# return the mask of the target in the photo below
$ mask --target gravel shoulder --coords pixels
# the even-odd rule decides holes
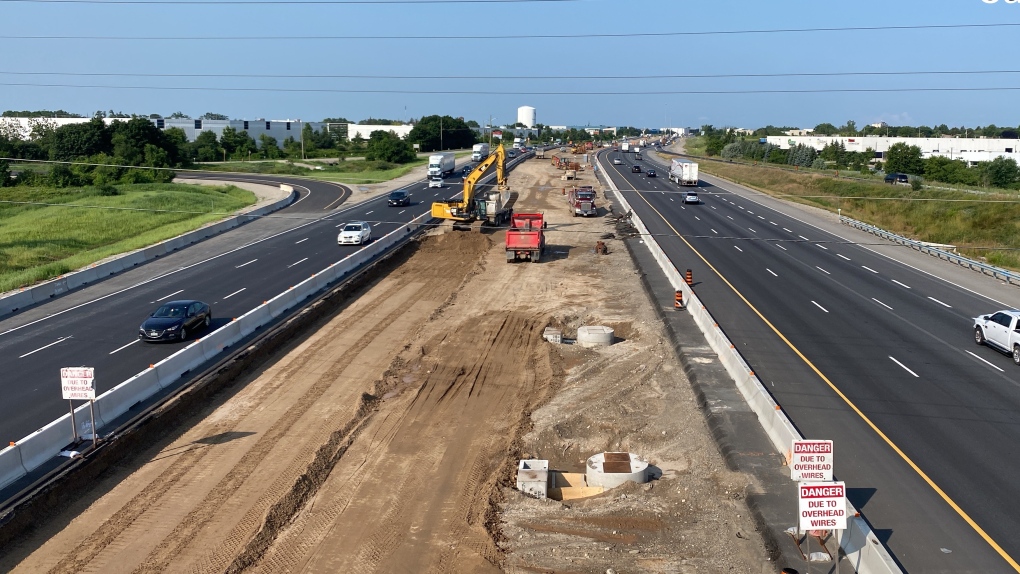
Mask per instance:
[[[543,210],[549,222],[548,252],[541,263],[505,263],[502,233],[436,232],[418,242],[412,257],[258,373],[239,380],[181,429],[122,467],[114,468],[76,503],[54,517],[41,517],[35,530],[0,552],[0,571],[25,572],[606,572],[762,572],[772,567],[742,499],[752,479],[727,470],[690,387],[623,244],[607,237],[608,255],[594,254],[595,241],[617,231],[603,218],[573,218],[566,208],[560,179],[548,161],[530,160],[510,173],[511,188],[520,192],[516,211]],[[578,471],[587,457],[605,450],[633,451],[649,459],[656,479],[567,503],[529,498],[512,489],[518,458],[547,458],[556,470]],[[569,338],[584,323],[612,326],[619,340],[601,350],[547,343],[541,338],[545,326],[559,326]],[[576,183],[598,185],[590,171]]]

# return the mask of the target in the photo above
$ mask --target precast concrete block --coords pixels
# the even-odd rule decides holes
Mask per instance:
[[[548,498],[549,480],[549,464],[548,460],[529,459],[523,459],[519,461],[516,480],[516,488],[523,493],[536,498],[543,499]]]
[[[296,300],[295,294],[292,289],[285,292],[269,300],[268,305],[271,315],[274,319],[278,317],[289,309],[295,304]]]
[[[165,248],[161,244],[157,244],[146,248],[142,250],[143,261],[148,261],[156,258],[165,254],[166,252]]]
[[[587,484],[591,486],[601,486],[608,489],[630,482],[642,484],[648,481],[647,473],[648,461],[634,453],[620,452],[604,452],[592,456],[587,459],[585,472]]]
[[[68,290],[72,290],[87,284],[92,283],[98,279],[98,274],[94,268],[88,268],[69,274],[65,278],[65,283]]]
[[[159,384],[161,388],[165,388],[176,382],[182,374],[202,364],[205,360],[202,352],[200,343],[192,343],[192,344],[155,364],[155,368]]]
[[[133,406],[149,398],[161,390],[156,369],[146,369],[121,383],[96,398],[97,413],[101,414],[104,421],[112,421],[130,410]]]
[[[614,340],[614,329],[604,326],[582,326],[577,329],[577,335],[576,337],[577,343],[583,347],[589,348],[603,346],[608,346],[612,344]]]
[[[15,293],[0,299],[0,315],[4,315],[12,313],[18,309],[22,309],[34,303],[31,290],[26,290],[21,292]]]
[[[78,435],[90,438],[93,433],[93,429],[97,429],[103,427],[106,423],[102,417],[99,409],[95,409],[95,426],[92,425],[92,413],[88,402],[85,402],[75,407],[75,421],[78,428]]]
[[[8,446],[0,451],[0,489],[1,489],[23,477],[27,472],[22,463],[20,449],[16,446]]]
[[[32,298],[34,303],[40,303],[48,301],[50,298],[66,291],[66,284],[63,277],[37,286],[31,289]]]
[[[137,251],[123,258],[119,258],[122,264],[121,270],[126,270],[143,263],[147,261],[147,260],[143,251]]]
[[[242,336],[246,336],[272,320],[272,316],[269,309],[268,305],[260,305],[238,318],[235,322],[239,324],[239,328]]]
[[[30,434],[16,443],[21,455],[22,463],[27,472],[31,472],[47,461],[59,454],[63,447],[71,443],[73,434],[70,419],[70,414],[64,414],[63,416],[49,423],[40,429]]]
[[[198,343],[204,360],[208,361],[216,357],[232,343],[231,338],[231,333],[229,329],[233,324],[232,323],[202,337]],[[235,325],[233,334],[240,333]]]

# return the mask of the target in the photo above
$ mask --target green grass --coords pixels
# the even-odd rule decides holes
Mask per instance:
[[[195,229],[206,223],[216,221],[231,213],[256,201],[253,193],[231,186],[217,187],[167,184],[117,185],[115,196],[95,188],[71,188],[65,189],[18,187],[0,189],[0,239],[0,292],[27,286],[86,266],[109,256],[144,247]],[[31,202],[61,205],[25,205],[6,202]]]
[[[926,190],[915,192],[904,186],[892,186],[879,182],[844,180],[819,174],[791,172],[736,163],[703,161],[698,163],[700,170],[762,191],[771,195],[821,208],[863,221],[894,233],[917,240],[957,246],[960,253],[973,258],[982,259],[993,265],[1020,270],[1020,203],[1016,193],[985,191],[979,195],[966,192]]]

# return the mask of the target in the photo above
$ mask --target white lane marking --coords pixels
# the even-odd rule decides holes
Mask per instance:
[[[760,219],[763,220],[764,220],[766,219],[762,216],[756,216]]]
[[[717,209],[713,206],[710,206],[711,209]]]
[[[786,250],[788,250],[780,244],[776,243],[775,245],[779,248],[785,251]]]
[[[993,364],[977,355],[970,351],[967,351],[968,354],[1001,372],[1005,372],[1003,369]]]
[[[893,308],[886,304],[875,298],[872,298],[872,300],[884,307],[890,310],[894,309]]]
[[[716,234],[718,234],[718,233],[715,229],[711,229],[712,232]]]
[[[167,299],[184,291],[183,290],[183,289],[170,294],[156,300],[157,302],[160,301]]]
[[[307,260],[308,258],[306,257],[292,264],[287,266],[287,268],[290,268]]]
[[[254,259],[252,260],[247,262],[243,264],[234,267],[236,268],[240,268],[248,265],[257,261],[259,259]]]
[[[776,222],[772,221],[771,221],[769,223],[775,226],[779,226],[778,225]]]
[[[829,311],[815,301],[813,299],[811,302],[817,307],[823,311],[824,312],[829,313]]]
[[[929,296],[928,299],[929,299],[947,308],[952,308],[952,306],[939,300]]]
[[[816,244],[816,245],[824,250],[828,250],[828,248],[820,244]]]
[[[851,259],[841,254],[837,254],[837,256],[845,260],[850,261]]]
[[[789,233],[793,233],[791,229],[790,231],[788,228],[783,227],[783,230],[789,232]]]
[[[699,221],[700,221],[700,218],[697,216],[695,216],[695,219]]]
[[[893,357],[889,356],[890,359],[898,365],[916,378],[919,378],[919,375],[918,375],[899,361]]]
[[[62,337],[54,342],[34,350],[20,356],[18,358],[23,358],[45,349],[51,347],[60,343],[70,338],[71,337]]]
[[[114,354],[136,343],[140,342],[140,339],[135,339],[135,340],[112,351],[108,354],[110,355]]]
[[[778,275],[770,269],[766,268],[766,271],[773,275],[773,276],[778,277]]]
[[[752,228],[748,228],[751,232],[757,234],[757,231]]]
[[[798,237],[806,241],[809,241],[809,239],[801,235],[798,235]]]
[[[824,269],[820,267],[816,266],[816,268],[825,273],[828,275],[831,275],[831,273],[830,273]]]
[[[743,252],[738,246],[734,246],[734,248],[741,252]]]
[[[753,212],[749,210],[748,209],[748,214],[752,214],[752,215],[755,213]]]
[[[228,295],[223,298],[224,300],[229,298],[246,290],[246,288],[242,288]]]
[[[743,210],[745,209],[741,206],[738,206],[739,209]]]
[[[911,289],[911,287],[894,279],[893,282],[898,284],[908,289]]]
[[[404,210],[400,210],[402,211],[398,212],[398,214],[402,214],[403,213],[407,210],[406,209]]]
[[[732,220],[734,219],[732,217],[727,215],[727,219],[728,218]]]
[[[300,240],[296,242],[295,243],[295,244],[299,244],[303,242],[308,240],[310,238],[305,238]]]
[[[671,202],[674,201],[675,201],[674,198],[671,197],[669,198]]]
[[[862,268],[871,272],[877,274],[878,272],[866,266],[862,266]]]
[[[366,215],[368,215],[374,212],[374,211],[375,210],[366,212]]]

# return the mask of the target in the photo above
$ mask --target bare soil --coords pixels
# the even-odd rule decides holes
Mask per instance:
[[[532,160],[511,172],[510,185],[522,194],[515,209],[544,211],[550,223],[547,254],[540,263],[505,263],[502,234],[437,232],[421,240],[418,252],[272,365],[236,385],[172,439],[152,447],[129,466],[113,469],[93,491],[11,547],[0,550],[0,571],[29,572],[625,572],[764,572],[773,570],[742,500],[749,479],[727,470],[623,244],[608,238],[609,255],[595,255],[594,242],[615,229],[602,218],[573,218],[567,210],[557,173],[547,160]],[[587,456],[606,450],[628,450],[649,458],[655,479],[644,485],[627,485],[588,499],[565,503],[528,498],[512,488],[519,458],[548,458],[555,469],[580,471]],[[560,326],[569,338],[584,323],[614,326],[617,343],[597,350],[542,341],[544,327]],[[590,172],[582,172],[580,184],[597,184]]]

